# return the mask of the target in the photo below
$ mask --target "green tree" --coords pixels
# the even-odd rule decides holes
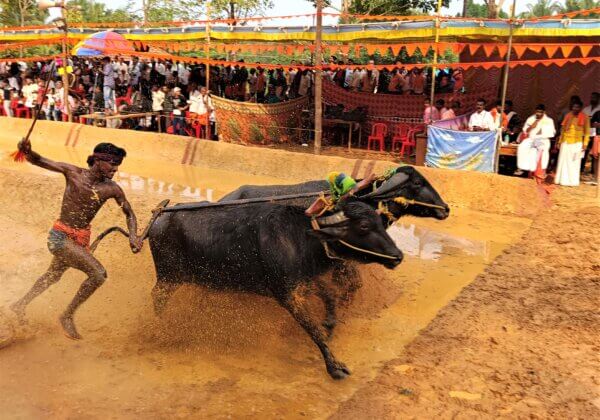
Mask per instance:
[[[199,0],[142,0],[141,19],[144,22],[168,21],[181,20],[198,20],[204,12],[204,8]]]
[[[536,3],[528,3],[526,6],[528,10],[527,12],[523,12],[520,17],[526,18],[546,16],[551,15],[556,12],[557,13],[562,10],[562,6],[557,1],[549,0],[537,0]]]
[[[45,19],[48,15],[48,11],[43,11],[39,9],[35,0],[0,0],[0,24],[3,26],[17,26],[36,25],[43,24]]]
[[[466,13],[465,17],[471,17],[486,18],[489,16],[489,12],[488,5],[484,3],[477,3],[473,0],[465,0],[466,4],[465,3],[466,9]],[[503,18],[509,18],[508,14],[501,9],[498,13],[498,17]]]
[[[211,9],[211,18],[223,18],[236,20],[234,24],[242,25],[245,24],[244,19],[265,14],[269,9],[273,8],[273,0],[213,0],[210,5]]]
[[[345,13],[376,16],[377,15],[415,15],[436,10],[437,6],[437,0],[342,0],[340,12]],[[323,7],[333,7],[330,0],[323,0]],[[446,7],[449,5],[449,0],[443,0],[442,5]],[[310,2],[316,7],[316,0],[307,0]],[[347,24],[347,19],[343,21]]]
[[[78,10],[74,8],[69,11],[68,18],[69,22],[128,22],[133,20],[133,1],[130,0],[125,6],[117,9],[108,9],[104,3],[91,0],[71,0],[69,3],[70,6],[79,6]]]
[[[596,1],[597,0],[566,0],[564,8],[563,6],[560,12],[564,13],[597,8],[600,7],[600,0]],[[598,18],[599,14],[589,14],[591,15],[585,16],[585,18]]]

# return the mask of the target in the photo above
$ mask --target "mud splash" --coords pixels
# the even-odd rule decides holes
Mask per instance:
[[[288,315],[269,299],[234,293],[220,293],[191,286],[182,287],[172,299],[163,320],[154,319],[149,294],[155,278],[148,248],[139,256],[130,255],[125,241],[111,237],[97,252],[109,272],[109,280],[82,308],[75,319],[85,340],[78,342],[67,341],[62,335],[55,320],[76,291],[84,275],[71,271],[57,284],[31,304],[28,313],[30,324],[17,341],[0,352],[0,411],[10,417],[68,417],[162,418],[185,417],[328,417],[338,405],[379,372],[384,363],[397,357],[422,327],[510,243],[516,240],[529,225],[528,220],[477,213],[459,209],[445,222],[408,218],[391,232],[408,253],[404,263],[393,272],[372,265],[361,269],[362,288],[340,315],[342,322],[335,331],[330,347],[354,374],[343,382],[333,382],[327,375],[317,348]],[[0,165],[0,194],[12,198],[0,212],[0,232],[11,241],[0,242],[0,306],[5,306],[22,295],[51,260],[45,248],[45,232],[57,213],[63,180],[27,165],[16,165],[4,159]],[[178,165],[157,165],[128,158],[118,179],[144,221],[151,207],[166,196],[181,201],[216,198],[244,183],[278,183],[282,180]],[[99,216],[98,229],[123,219],[115,205],[111,205]],[[81,164],[86,158],[58,148],[52,157]]]

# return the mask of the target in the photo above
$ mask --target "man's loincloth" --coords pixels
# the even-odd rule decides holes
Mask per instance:
[[[57,220],[49,232],[48,241],[48,249],[53,253],[63,248],[67,239],[70,239],[78,245],[89,250],[91,234],[91,226],[79,229],[73,228]]]

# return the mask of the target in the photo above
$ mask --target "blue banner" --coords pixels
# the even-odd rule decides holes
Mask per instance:
[[[496,131],[491,131],[475,132],[450,130],[430,125],[428,131],[426,165],[430,167],[469,170],[483,172],[494,172],[494,162],[496,142]]]

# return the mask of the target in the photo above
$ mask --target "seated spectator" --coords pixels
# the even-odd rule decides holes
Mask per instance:
[[[554,121],[545,114],[545,105],[541,104],[536,107],[535,114],[529,117],[526,121],[523,127],[522,135],[520,136],[517,154],[517,166],[519,170],[514,174],[519,175],[524,171],[534,172],[534,175],[541,180],[545,179],[545,171],[548,165],[549,160],[550,140],[555,134],[555,130]]]
[[[420,69],[414,68],[409,78],[410,88],[411,93],[415,95],[421,95],[424,93],[425,83],[426,82],[425,77]]]
[[[453,89],[454,92],[462,92],[464,89],[464,76],[462,68],[458,67],[452,74],[452,79],[454,80]]]
[[[441,118],[443,120],[451,119],[456,117],[460,113],[460,109],[461,105],[459,101],[453,101],[451,107],[447,109],[442,113]]]
[[[468,128],[469,131],[490,131],[494,129],[494,121],[490,113],[485,110],[485,99],[479,98],[476,103],[476,109],[469,119]]]
[[[434,106],[431,106],[430,100],[425,98],[424,103],[424,108],[423,120],[425,124],[431,124],[432,122],[440,120],[441,115],[440,114],[438,108]]]
[[[501,115],[500,111],[502,106],[501,100],[497,100],[496,104],[489,111],[495,124],[492,126],[496,129],[502,128],[504,132],[508,122],[505,115]]]
[[[521,131],[521,121],[519,116],[513,109],[513,102],[510,100],[506,100],[505,103],[504,111],[507,122],[506,126],[503,130],[503,136],[505,143],[512,143],[516,142],[518,138]]]

